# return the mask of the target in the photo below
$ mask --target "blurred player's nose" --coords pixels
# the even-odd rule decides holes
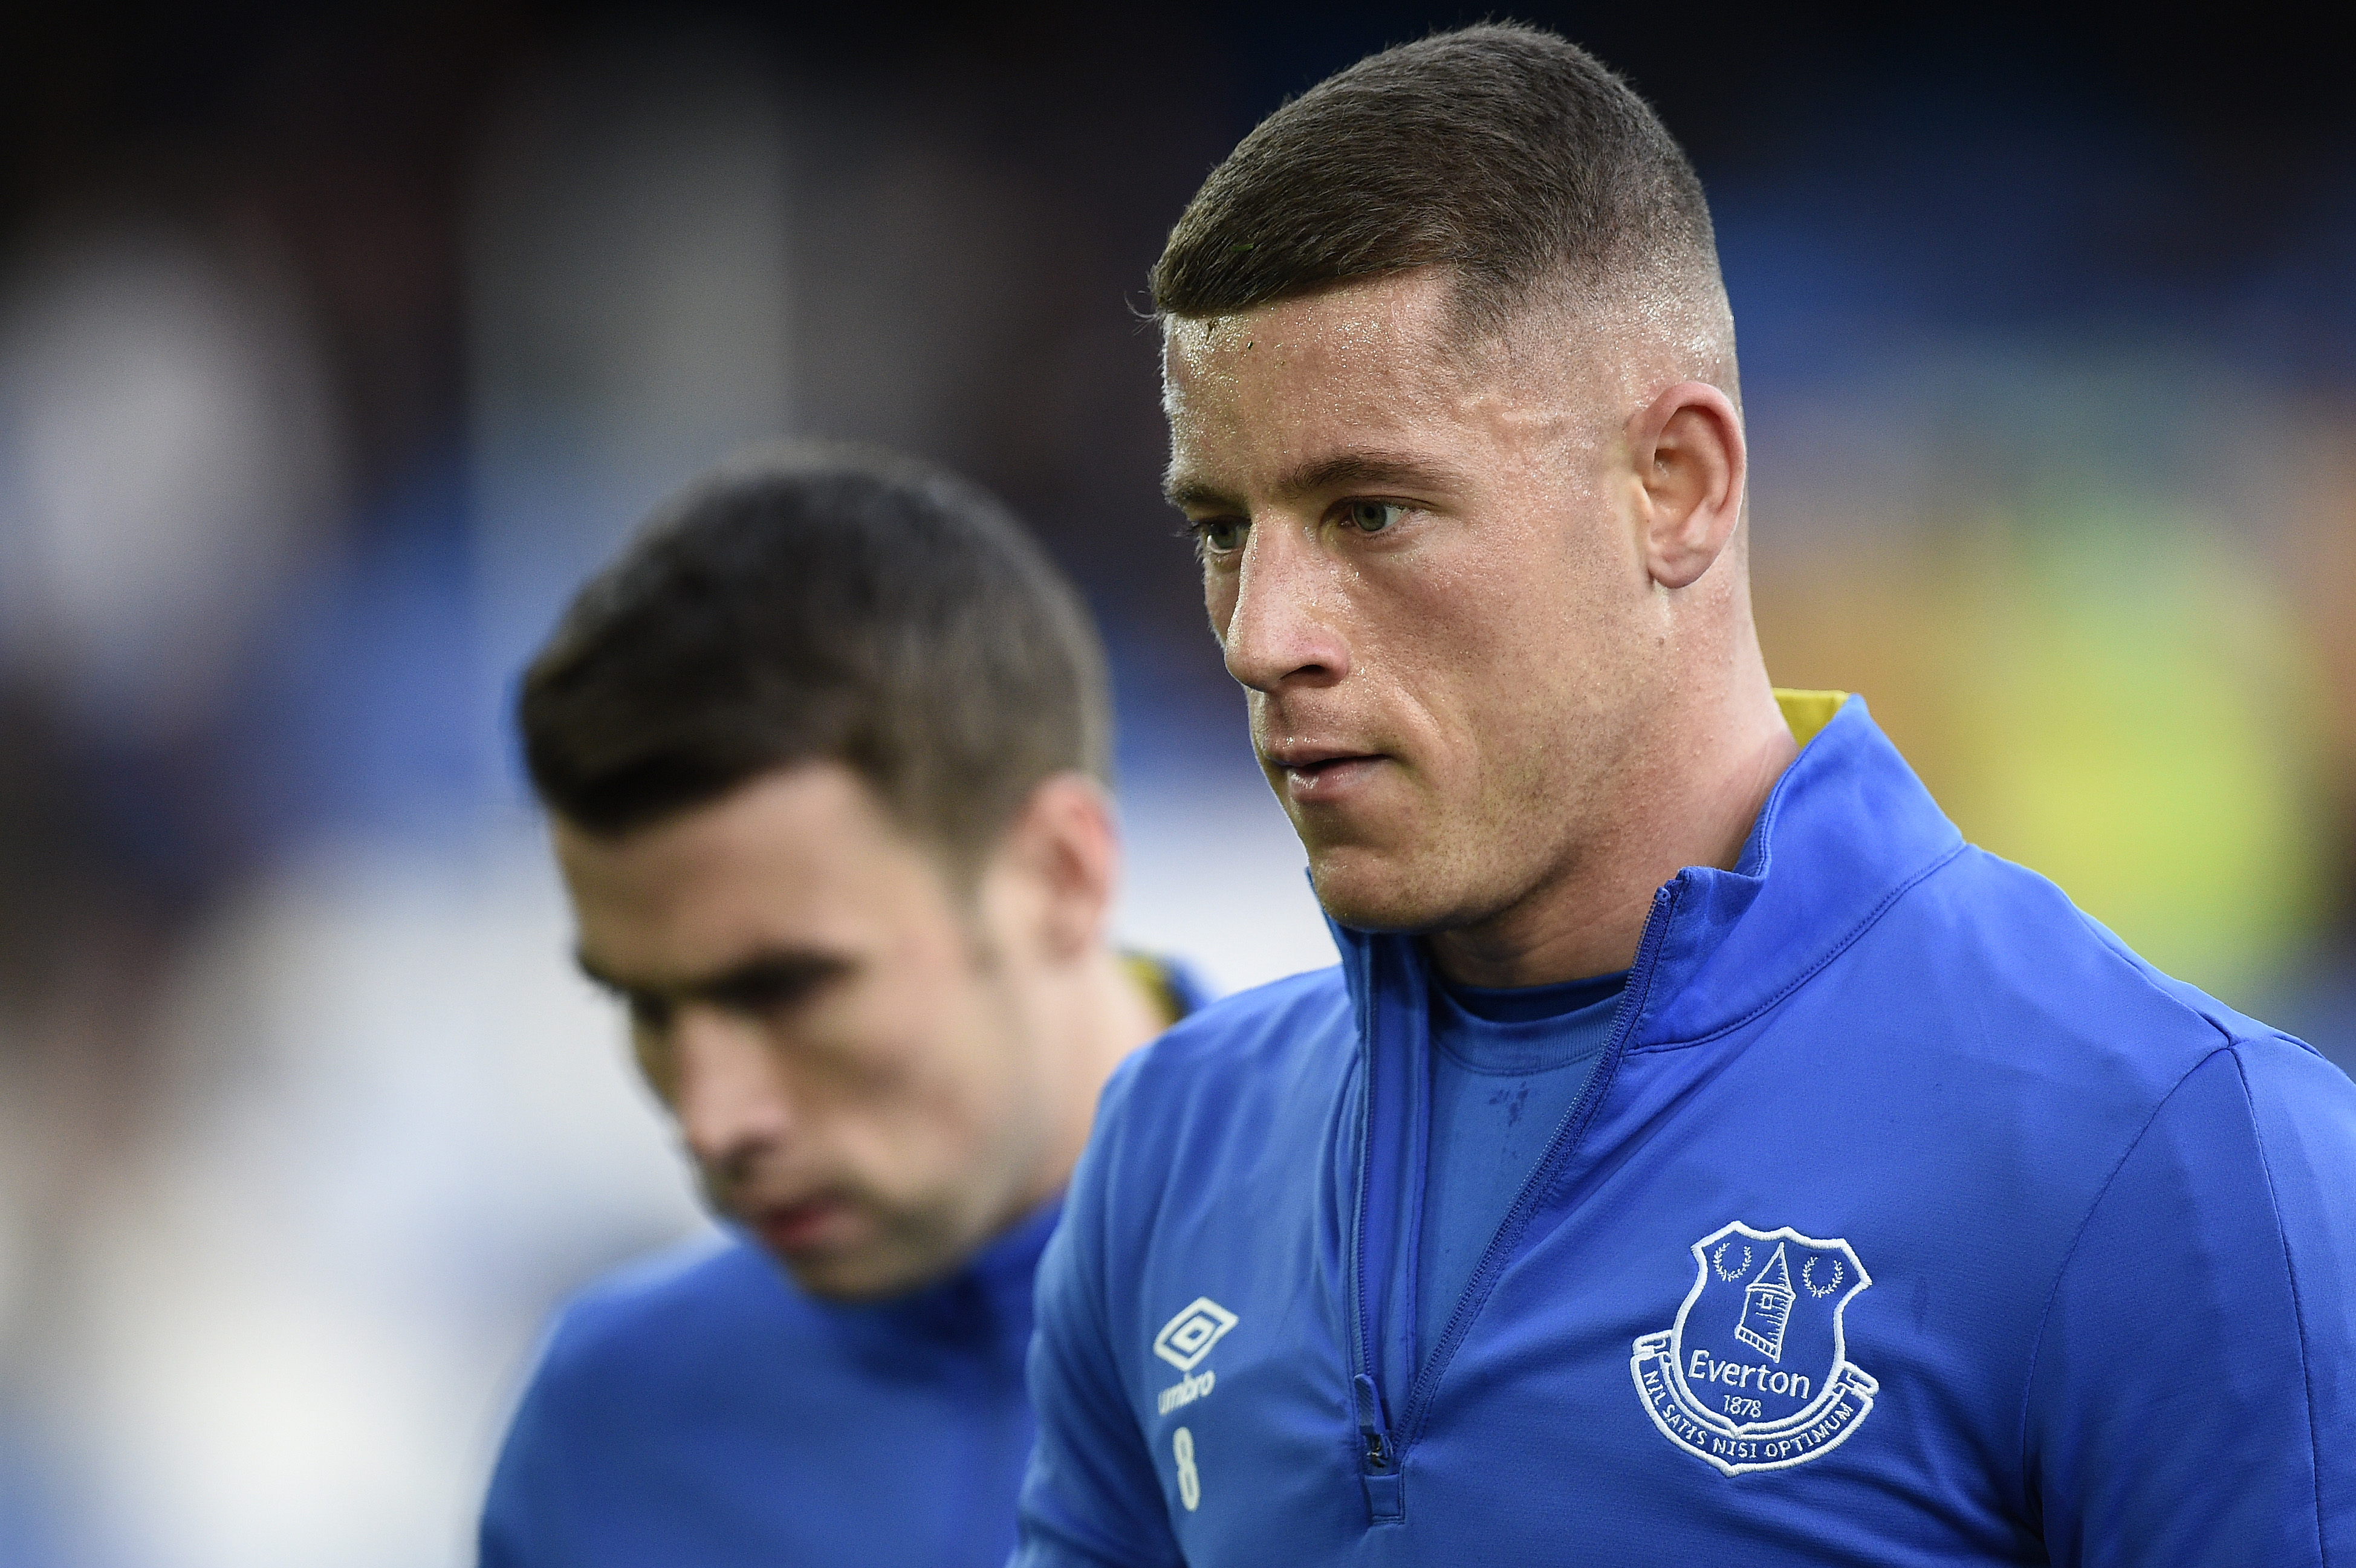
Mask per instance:
[[[672,1025],[671,1106],[690,1150],[707,1168],[723,1168],[782,1138],[790,1129],[791,1115],[784,1072],[772,1044],[757,1026],[737,1014],[708,1005],[682,1006]]]
[[[1234,679],[1253,689],[1272,694],[1287,685],[1331,684],[1348,675],[1350,652],[1333,614],[1340,586],[1333,580],[1339,567],[1299,530],[1279,521],[1255,526],[1248,538],[1235,581],[1234,597],[1221,630],[1226,667]]]

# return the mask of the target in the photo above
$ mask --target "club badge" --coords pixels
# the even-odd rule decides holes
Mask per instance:
[[[1728,1475],[1795,1466],[1821,1456],[1847,1439],[1870,1412],[1879,1382],[1846,1359],[1841,1315],[1848,1300],[1872,1282],[1847,1241],[1808,1238],[1787,1227],[1763,1232],[1737,1221],[1692,1244],[1697,1276],[1670,1328],[1635,1340],[1631,1372],[1653,1422],[1672,1442]]]

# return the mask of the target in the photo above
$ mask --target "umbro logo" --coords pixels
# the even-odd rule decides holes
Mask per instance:
[[[1176,1383],[1159,1392],[1157,1406],[1162,1415],[1210,1394],[1216,1381],[1214,1371],[1193,1371],[1216,1343],[1238,1322],[1238,1317],[1205,1296],[1189,1304],[1162,1328],[1151,1345],[1154,1354],[1186,1375]],[[1191,1436],[1183,1427],[1177,1435],[1191,1443]],[[1179,1456],[1183,1468],[1188,1456],[1183,1451]]]
[[[1154,1339],[1152,1349],[1155,1355],[1183,1372],[1191,1372],[1238,1320],[1237,1316],[1206,1296],[1198,1297],[1164,1324]]]

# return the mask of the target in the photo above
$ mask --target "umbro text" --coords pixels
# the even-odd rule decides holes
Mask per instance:
[[[1166,1414],[1209,1394],[1213,1390],[1215,1375],[1213,1371],[1207,1371],[1189,1376],[1160,1392],[1158,1402],[1159,1413]]]

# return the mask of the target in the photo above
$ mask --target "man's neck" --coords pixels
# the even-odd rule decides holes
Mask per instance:
[[[1043,1061],[1048,1070],[1040,1092],[1048,1096],[1049,1125],[1041,1156],[1024,1192],[1024,1211],[1048,1200],[1064,1188],[1086,1142],[1103,1085],[1121,1061],[1168,1026],[1161,1006],[1115,952],[1105,946],[1093,953],[1069,979],[1051,1016],[1042,1021],[1052,1036],[1044,1042]]]
[[[1762,670],[1713,722],[1661,725],[1638,766],[1622,770],[1614,781],[1619,808],[1567,868],[1494,916],[1475,924],[1430,933],[1427,940],[1440,972],[1457,983],[1485,987],[1522,987],[1610,973],[1633,965],[1656,890],[1688,865],[1732,869],[1772,788],[1800,749],[1781,714]]]

